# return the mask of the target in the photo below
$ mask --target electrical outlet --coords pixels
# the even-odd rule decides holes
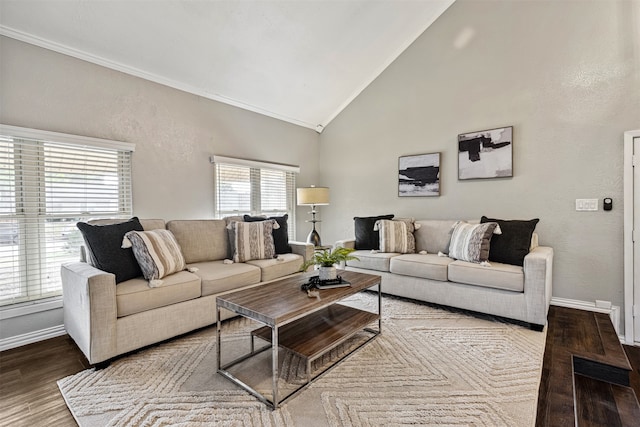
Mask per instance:
[[[576,199],[576,211],[597,211],[598,209],[598,199]]]

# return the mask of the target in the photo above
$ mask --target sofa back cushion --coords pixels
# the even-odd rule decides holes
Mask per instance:
[[[175,237],[182,250],[182,253],[187,264],[198,262],[220,260],[225,259],[228,255],[228,239],[225,220],[172,220],[167,223],[167,228]]]
[[[448,253],[452,225],[453,226],[457,220],[420,220],[415,222],[421,226],[414,231],[414,235],[416,242],[416,252],[426,251],[431,254],[436,254],[439,252]]]
[[[162,219],[139,219],[139,221],[142,226],[144,231],[148,231],[158,229],[165,229],[165,221]],[[119,224],[128,220],[122,219],[94,219],[86,222],[89,224],[94,225],[104,225]]]
[[[164,220],[162,219],[140,219],[141,225],[143,226],[144,230],[144,231],[148,231],[160,229],[166,229],[166,224]]]
[[[416,242],[416,252],[426,251],[430,254],[436,254],[439,252],[448,253],[452,227],[459,220],[454,219],[450,220],[421,220],[415,221],[416,228],[414,235]],[[471,224],[478,224],[480,220],[466,220]]]

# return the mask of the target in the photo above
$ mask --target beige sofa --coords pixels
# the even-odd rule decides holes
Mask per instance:
[[[545,324],[552,293],[553,248],[538,245],[538,236],[534,233],[531,240],[531,249],[524,259],[523,266],[505,264],[489,261],[490,266],[462,261],[438,255],[449,251],[450,231],[456,220],[421,220],[415,222],[421,226],[414,231],[416,252],[426,251],[426,254],[415,253],[407,254],[373,252],[369,250],[360,250],[352,253],[359,261],[347,261],[346,270],[365,272],[373,270],[382,277],[383,293],[504,317],[529,323],[533,329],[542,330]],[[335,246],[355,248],[355,238],[337,241]]]
[[[140,277],[116,284],[114,274],[104,272],[85,262],[66,263],[61,269],[63,289],[63,308],[65,328],[91,364],[99,364],[115,357],[211,324],[216,323],[216,297],[222,293],[252,286],[297,273],[304,260],[313,255],[313,245],[290,241],[293,253],[281,255],[276,259],[256,260],[239,263],[224,263],[230,257],[228,232],[225,220],[174,220],[166,223],[162,220],[140,220],[144,230],[166,228],[172,232],[180,246],[189,271],[182,271],[165,277],[162,287],[150,287],[148,281]],[[224,312],[223,317],[231,317],[231,312]]]

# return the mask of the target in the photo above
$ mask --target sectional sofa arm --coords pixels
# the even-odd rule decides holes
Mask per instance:
[[[344,240],[337,240],[334,246],[336,248],[342,247],[351,249],[355,249],[355,239],[342,239]]]
[[[63,289],[63,310],[65,329],[88,359],[89,363],[94,364],[108,360],[116,354],[116,321],[117,315],[115,275],[104,272],[86,263],[80,262],[75,262],[62,265],[61,274]]]
[[[303,256],[304,260],[308,260],[312,257],[314,252],[314,248],[313,244],[304,242],[294,241],[288,241],[292,249],[292,253],[297,254]]]
[[[552,269],[553,255],[553,250],[551,247],[539,246],[529,252],[524,259],[523,269],[525,277],[527,277],[539,280],[545,280],[548,272],[549,274]]]
[[[552,247],[538,246],[530,251],[524,260],[523,270],[525,279],[524,286],[524,290],[529,317],[535,319],[530,323],[535,323],[541,325],[545,324],[549,306],[552,296],[553,257],[554,252]]]

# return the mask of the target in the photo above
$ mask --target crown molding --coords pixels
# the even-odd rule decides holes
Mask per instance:
[[[316,131],[317,123],[310,123],[280,114],[231,98],[218,94],[211,93],[181,82],[152,73],[95,55],[15,29],[4,25],[0,25],[0,35],[4,36],[43,48],[82,60],[133,76],[199,96],[276,119]]]

